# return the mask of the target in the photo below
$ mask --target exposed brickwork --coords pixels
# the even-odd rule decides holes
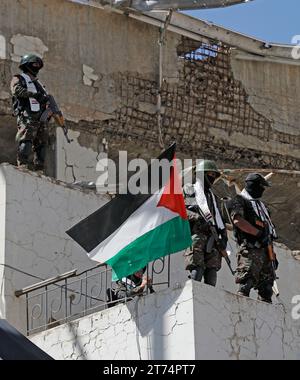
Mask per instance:
[[[213,44],[203,44],[183,38],[182,43],[178,48],[179,59],[183,61],[182,69],[179,74],[179,81],[175,84],[168,83],[168,77],[164,82],[162,90],[162,123],[164,140],[166,145],[172,141],[176,140],[178,144],[178,150],[184,155],[195,157],[211,157],[224,162],[236,162],[240,165],[295,169],[300,169],[300,162],[292,156],[275,154],[266,151],[262,151],[250,144],[245,148],[236,142],[236,133],[246,138],[252,136],[267,144],[275,141],[289,145],[290,152],[300,146],[300,137],[293,135],[276,131],[272,129],[271,121],[254,110],[248,101],[248,96],[241,82],[235,79],[232,73],[230,65],[230,48],[225,46]],[[139,146],[147,147],[154,153],[158,148],[158,137],[156,108],[158,88],[156,82],[144,79],[139,74],[121,73],[114,78],[116,85],[116,94],[121,100],[122,105],[115,114],[115,119],[94,124],[82,122],[74,128],[92,133],[109,136],[112,144],[119,143],[126,149],[127,144],[136,141]],[[231,138],[230,144],[227,137]]]

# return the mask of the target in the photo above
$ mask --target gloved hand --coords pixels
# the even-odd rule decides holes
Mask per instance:
[[[49,97],[45,94],[41,92],[36,92],[38,93],[35,93],[31,96],[34,98],[41,104],[45,104],[49,99]]]

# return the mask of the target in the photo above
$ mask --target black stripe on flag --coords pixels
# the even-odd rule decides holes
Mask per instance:
[[[158,160],[167,159],[170,163],[173,159],[175,154],[176,144],[174,143],[158,157],[154,164],[148,166],[148,189],[147,194],[138,194],[134,195],[130,194],[118,194],[109,202],[89,216],[65,232],[82,247],[88,252],[90,252],[124,223],[132,213],[136,211],[144,202],[152,196],[151,191],[151,167],[157,166]],[[162,174],[159,170],[160,176],[159,185],[156,191],[163,187],[167,183],[163,183]],[[157,174],[157,169],[152,171]]]

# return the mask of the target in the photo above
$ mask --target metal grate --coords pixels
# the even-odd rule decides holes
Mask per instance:
[[[27,336],[62,324],[95,312],[103,310],[116,304],[130,301],[133,298],[126,298],[115,301],[110,301],[108,295],[108,289],[114,289],[117,284],[111,281],[112,276],[111,269],[105,264],[101,264],[77,275],[75,270],[62,275],[19,290],[14,293],[18,297],[25,296],[26,306]],[[146,288],[144,295],[170,286],[170,255],[148,264],[146,274],[152,278],[152,288]]]

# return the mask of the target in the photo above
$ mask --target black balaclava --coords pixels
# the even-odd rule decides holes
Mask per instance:
[[[204,186],[205,190],[207,190],[211,188],[215,181],[216,181],[217,177],[214,177],[206,173],[204,175]]]
[[[31,74],[35,77],[37,77],[38,74],[40,70],[40,67],[36,67],[31,64],[28,64],[24,69],[23,71],[26,73],[30,73]]]
[[[261,198],[265,190],[265,187],[258,181],[247,181],[245,187],[246,190],[250,195],[253,199],[257,199]]]

